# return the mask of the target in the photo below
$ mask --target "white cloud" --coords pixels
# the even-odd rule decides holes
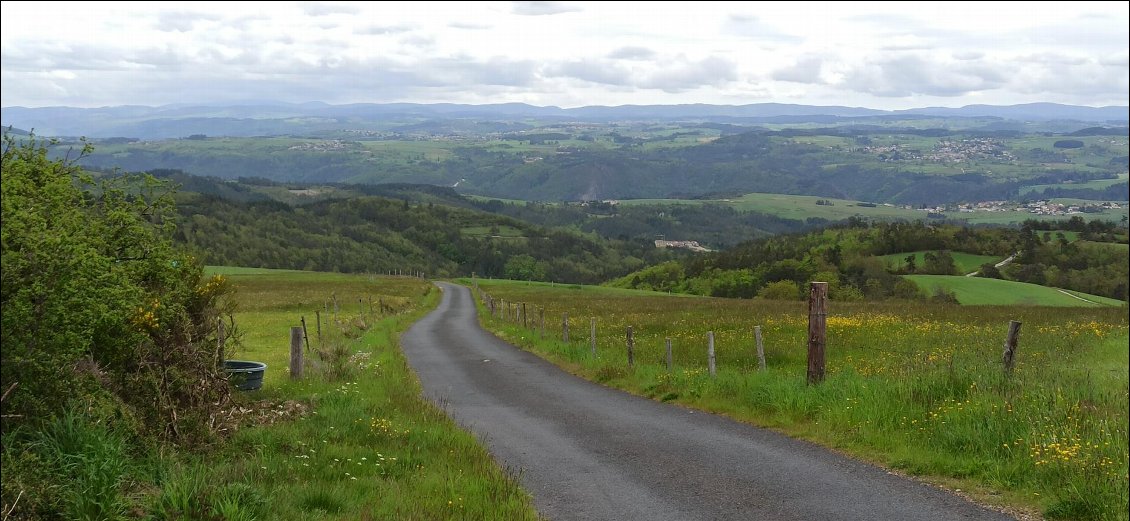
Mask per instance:
[[[156,104],[262,97],[284,101],[368,102],[429,101],[525,102],[555,105],[778,102],[867,106],[878,108],[1047,101],[1096,105],[1127,105],[1130,10],[1125,3],[1012,4],[1008,3],[739,3],[703,1],[694,3],[540,2],[332,2],[278,3],[266,8],[257,3],[49,3],[5,2],[0,5],[0,71],[4,84],[0,99],[4,106]]]

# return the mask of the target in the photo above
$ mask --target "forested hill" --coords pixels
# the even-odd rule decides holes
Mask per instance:
[[[983,276],[1069,289],[1126,301],[1130,279],[1126,228],[1107,221],[1086,222],[1079,216],[1058,224],[1028,221],[1020,228],[972,228],[916,222],[868,223],[859,219],[810,233],[777,236],[750,242],[722,252],[652,266],[612,282],[613,286],[729,297],[799,298],[804,283],[814,280],[828,281],[832,299],[847,300],[919,297],[919,289],[901,274],[963,275],[976,270]],[[997,269],[993,265],[1016,252],[1020,253],[1005,267]],[[959,260],[975,263],[959,270]]]
[[[209,264],[347,272],[386,273],[390,271],[419,272],[436,277],[477,274],[481,276],[596,284],[654,263],[673,258],[674,254],[645,241],[602,240],[567,231],[544,228],[487,212],[432,203],[417,203],[372,196],[364,196],[293,206],[277,201],[238,202],[198,193],[182,193],[176,206],[182,218],[174,238],[187,244]]]

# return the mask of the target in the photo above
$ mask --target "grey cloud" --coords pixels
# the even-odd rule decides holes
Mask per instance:
[[[957,60],[965,61],[974,60],[978,60],[984,57],[986,53],[975,51],[960,51],[952,54],[953,58]]]
[[[511,11],[513,14],[533,16],[562,14],[563,13],[581,11],[581,8],[560,2],[552,1],[513,1]]]
[[[1099,59],[1099,63],[1103,65],[1121,67],[1125,68],[1130,67],[1130,56],[1126,53],[1122,53],[1120,54],[1105,56]]]
[[[299,4],[303,12],[309,16],[323,16],[335,14],[358,14],[360,11],[359,7],[352,5],[331,4],[316,2],[303,2]]]
[[[686,62],[675,65],[663,67],[639,84],[640,87],[660,89],[669,92],[678,92],[708,85],[720,85],[737,79],[737,68],[735,64],[725,59],[712,56],[696,62]]]
[[[434,37],[415,34],[417,35],[409,35],[404,37],[399,40],[400,44],[414,47],[429,48],[434,47],[436,41]]]
[[[578,79],[590,82],[611,85],[626,85],[630,83],[632,77],[627,70],[615,64],[594,60],[577,60],[558,64],[546,68],[543,74],[549,77],[566,77]]]
[[[656,56],[656,52],[646,47],[632,46],[625,46],[608,53],[608,57],[613,59],[636,60],[646,60],[654,58]]]
[[[452,22],[448,24],[448,28],[449,27],[457,29],[472,30],[484,30],[491,29],[493,26],[486,24],[480,24],[461,22]]]
[[[1080,65],[1086,63],[1089,59],[1078,56],[1069,56],[1057,53],[1042,53],[1029,55],[1017,58],[1018,60],[1026,62],[1051,65]]]
[[[728,33],[751,39],[783,43],[799,43],[804,40],[797,36],[784,33],[764,23],[758,18],[754,16],[738,14],[730,14],[725,21],[723,28]]]
[[[406,24],[390,25],[380,25],[375,24],[357,28],[354,31],[355,34],[378,35],[396,34],[410,31],[414,29],[414,27]]]
[[[177,11],[167,11],[159,14],[155,26],[158,30],[166,32],[186,32],[192,30],[196,24],[201,21],[216,21],[221,18],[217,15],[211,14]]]
[[[948,64],[914,55],[873,60],[847,73],[841,85],[851,90],[883,97],[902,97],[920,94],[944,97],[958,96],[972,92],[994,89],[1004,86],[1006,73],[999,67],[992,67],[980,64]]]
[[[1041,94],[1046,93],[1066,94],[1071,96],[1104,97],[1111,99],[1124,99],[1130,86],[1130,75],[1125,65],[1114,64],[1108,65],[1096,60],[1087,60],[1079,63],[1055,62],[1032,62],[1015,73],[1013,87],[1020,92]]]
[[[791,66],[772,71],[771,78],[775,80],[799,83],[805,83],[814,84],[823,83],[820,76],[823,60],[817,56],[805,56],[800,58]]]

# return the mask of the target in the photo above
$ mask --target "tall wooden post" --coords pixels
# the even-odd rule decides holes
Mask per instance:
[[[827,282],[812,282],[810,286],[809,303],[808,360],[807,381],[809,385],[820,383],[824,380],[825,374],[826,322],[827,308]]]
[[[292,379],[298,379],[302,378],[303,370],[303,336],[302,327],[291,327],[291,334],[290,357],[290,375]]]
[[[221,316],[217,323],[217,357],[218,361],[217,366],[222,367],[226,359],[225,349],[226,339],[226,334],[225,325]]]
[[[303,337],[305,349],[306,349],[307,353],[310,349],[308,337],[308,333],[304,316],[301,316],[300,319]]]
[[[539,335],[541,339],[545,339],[545,330],[544,311],[544,307],[539,307]]]
[[[1009,324],[1008,332],[1003,353],[1003,362],[1005,371],[1010,374],[1014,367],[1016,350],[1018,346],[1018,336],[1022,323],[1013,319]]]
[[[591,316],[590,321],[590,350],[592,355],[595,356],[596,354],[596,318]]]
[[[562,321],[562,328],[563,332],[562,336],[565,343],[569,342],[568,314],[568,313],[564,311]]]
[[[673,361],[672,344],[671,340],[668,336],[666,339],[666,364],[668,372],[672,371],[673,367]]]
[[[766,367],[762,335],[761,326],[755,326],[754,332],[755,334],[755,340],[760,371],[764,371]]]
[[[709,373],[712,377],[716,375],[716,367],[715,350],[714,335],[714,331],[708,331],[707,335],[708,347],[708,367]]]
[[[629,368],[634,366],[634,347],[633,326],[627,326],[627,332],[626,330],[627,340],[627,359]]]
[[[528,330],[528,324],[527,307],[525,301],[521,305],[521,311],[523,328]]]

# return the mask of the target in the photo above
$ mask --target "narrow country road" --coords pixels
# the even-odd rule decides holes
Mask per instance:
[[[580,379],[531,354],[509,345],[480,328],[469,289],[440,282],[444,295],[440,306],[402,335],[401,344],[428,397],[442,404],[458,422],[485,440],[490,451],[501,464],[517,473],[541,514],[552,520],[924,520],[1004,520],[1010,517],[977,506],[946,492],[838,455],[820,447],[722,417],[637,397]]]

